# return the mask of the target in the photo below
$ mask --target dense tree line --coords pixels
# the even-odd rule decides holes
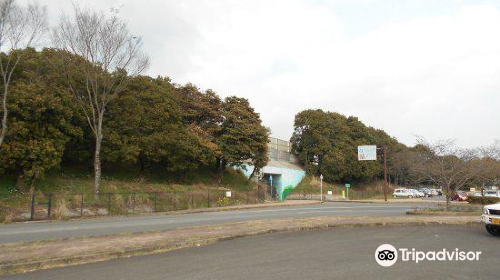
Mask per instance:
[[[383,167],[380,162],[370,161],[357,161],[357,146],[366,145],[388,146],[391,151],[398,151],[406,147],[398,142],[383,131],[366,126],[355,117],[347,117],[335,112],[327,112],[320,110],[306,110],[295,115],[294,132],[291,140],[293,152],[298,155],[299,160],[305,167],[308,173],[317,175],[322,174],[326,180],[333,182],[356,182],[373,180],[382,173]]]
[[[413,147],[409,147],[399,142],[383,131],[366,126],[355,117],[347,117],[334,112],[327,112],[320,110],[306,110],[296,114],[292,139],[292,149],[306,169],[309,174],[317,175],[322,174],[327,181],[343,183],[356,182],[366,182],[378,178],[383,179],[383,163],[380,152],[378,161],[358,161],[357,154],[357,147],[361,145],[377,145],[377,147],[387,147],[388,153],[388,173],[390,182],[401,186],[427,184],[442,187],[445,191],[448,197],[456,190],[469,186],[481,187],[499,184],[500,174],[500,151],[498,143],[488,147],[469,149],[462,149],[455,147],[453,141],[448,140],[431,143],[422,138],[418,139],[418,144]]]
[[[162,168],[167,172],[182,174],[204,167],[210,167],[216,172],[222,172],[226,166],[251,162],[260,168],[267,163],[267,145],[269,130],[261,124],[260,117],[245,99],[233,96],[222,99],[214,92],[210,90],[203,92],[191,84],[180,86],[163,77],[133,76],[113,102],[109,104],[103,122],[102,157],[105,164],[125,164],[144,170],[151,168]],[[48,171],[67,164],[77,164],[92,167],[95,136],[75,96],[68,87],[67,77],[61,71],[64,56],[70,56],[79,63],[91,63],[80,57],[58,49],[45,49],[41,51],[27,49],[22,51],[24,57],[14,72],[12,78],[11,93],[8,97],[9,125],[4,142],[0,150],[0,173],[18,177],[18,184],[28,188]]]

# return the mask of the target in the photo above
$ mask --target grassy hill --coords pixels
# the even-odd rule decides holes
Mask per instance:
[[[60,218],[69,217],[106,215],[110,213],[117,214],[127,214],[139,212],[155,212],[248,203],[254,203],[266,198],[265,186],[261,185],[258,189],[256,182],[249,182],[241,172],[228,168],[219,183],[219,175],[210,170],[202,169],[192,173],[180,174],[171,174],[157,170],[146,172],[141,172],[137,170],[116,167],[107,170],[102,179],[101,194],[98,200],[93,195],[93,175],[91,171],[77,168],[68,168],[48,174],[36,184],[36,219],[45,219],[48,215],[48,201],[51,201],[52,217]],[[4,176],[0,179],[0,221],[23,220],[30,218],[31,196],[27,190],[19,190],[16,186],[16,178]],[[228,190],[232,190],[232,195],[229,199],[224,193]]]

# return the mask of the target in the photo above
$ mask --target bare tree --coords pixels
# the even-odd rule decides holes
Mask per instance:
[[[125,22],[117,17],[116,12],[108,17],[103,13],[88,9],[82,9],[75,4],[73,18],[62,16],[58,25],[53,31],[53,40],[57,47],[86,60],[87,63],[75,63],[75,61],[65,61],[63,69],[67,79],[69,89],[75,95],[82,110],[95,137],[94,170],[95,177],[94,184],[94,191],[97,198],[100,190],[101,170],[100,150],[103,137],[103,123],[107,107],[124,89],[130,78],[143,72],[149,66],[149,57],[141,52],[142,43],[141,38],[131,35]],[[73,56],[61,56],[69,59]]]
[[[478,170],[474,179],[475,183],[481,186],[481,193],[484,201],[484,191],[486,184],[497,184],[500,177],[500,143],[496,143],[489,146],[479,148],[478,151],[480,158],[473,162],[477,170]]]
[[[7,104],[10,84],[11,84],[12,75],[22,57],[23,52],[16,52],[16,50],[23,49],[31,46],[38,41],[46,29],[46,9],[36,4],[30,4],[26,7],[21,7],[16,5],[14,0],[0,0],[0,73],[2,81],[1,101],[2,105],[1,111],[2,115],[0,135],[0,147],[1,147],[6,135],[8,127],[8,108]]]
[[[474,179],[479,172],[478,165],[473,164],[478,158],[477,151],[472,149],[462,149],[455,147],[453,140],[444,140],[431,143],[420,137],[418,140],[420,147],[418,150],[418,154],[414,163],[413,168],[415,172],[420,175],[422,179],[430,180],[440,186],[445,188],[447,210],[450,210],[450,200],[452,192],[461,188],[466,184]]]

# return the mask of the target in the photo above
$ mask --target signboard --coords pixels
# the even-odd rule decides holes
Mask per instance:
[[[231,191],[226,191],[226,197],[230,198],[232,194]]]
[[[329,195],[333,195],[333,191],[330,190],[326,193]]]
[[[350,188],[350,184],[345,184],[346,189],[347,188]]]
[[[377,160],[377,150],[376,145],[366,145],[362,146],[358,146],[358,160],[361,161],[370,161]]]

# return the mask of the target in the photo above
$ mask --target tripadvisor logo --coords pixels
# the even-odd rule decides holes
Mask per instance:
[[[418,251],[414,249],[400,248],[399,251],[393,246],[389,244],[380,245],[375,252],[375,258],[378,264],[382,266],[387,267],[394,265],[398,259],[398,254],[402,262],[413,262],[418,263],[425,260],[430,261],[479,261],[482,252],[478,251],[460,251],[458,248],[451,251],[445,249],[438,251],[427,251],[429,252]]]
[[[396,249],[396,248],[389,244],[384,244],[380,246],[379,246],[375,252],[375,258],[378,264],[382,266],[387,267],[391,266],[397,261],[398,257],[398,253]]]

